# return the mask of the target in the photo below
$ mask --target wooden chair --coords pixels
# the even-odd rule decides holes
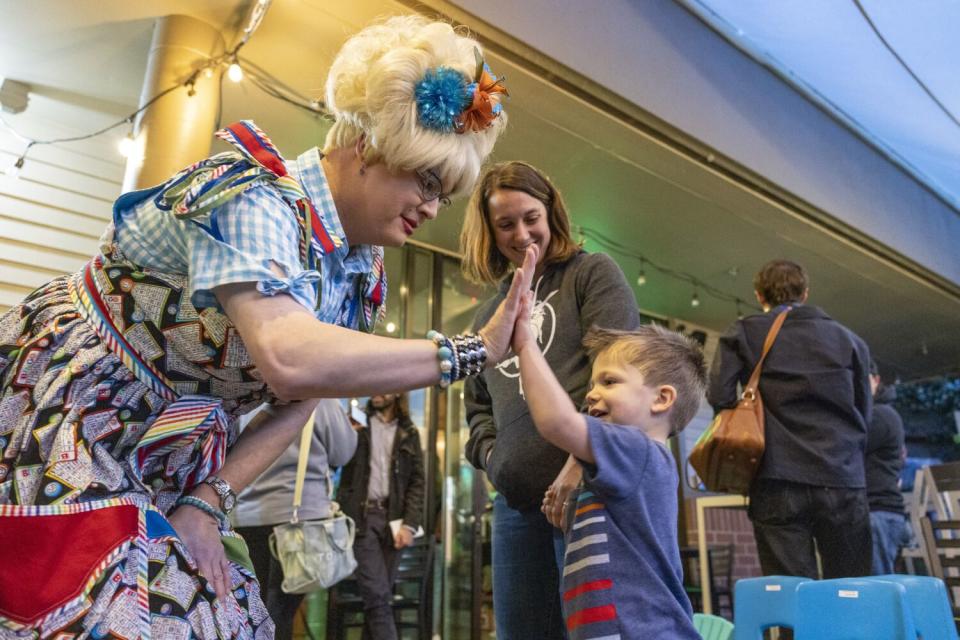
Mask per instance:
[[[960,616],[960,608],[958,594],[960,587],[960,520],[933,520],[925,515],[921,520],[921,529],[927,551],[926,561],[932,575],[944,581],[950,596],[953,615],[956,621]]]
[[[925,562],[929,555],[924,538],[921,532],[921,518],[932,515],[938,520],[960,519],[960,462],[925,466],[916,471],[913,491],[907,506],[907,510],[911,526],[916,538],[917,546],[903,549],[902,554],[908,570],[912,573],[918,573],[915,564],[917,560]]]

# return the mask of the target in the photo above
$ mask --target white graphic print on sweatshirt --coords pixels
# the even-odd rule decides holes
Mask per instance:
[[[537,280],[534,290],[535,303],[531,313],[530,322],[542,353],[546,356],[553,341],[557,323],[555,310],[548,301],[559,292],[559,288],[546,295],[542,301],[538,300],[539,294],[539,289],[543,276]],[[525,398],[522,381],[520,377],[519,360],[516,355],[497,364],[496,369],[504,376],[518,379],[518,389],[520,396]]]

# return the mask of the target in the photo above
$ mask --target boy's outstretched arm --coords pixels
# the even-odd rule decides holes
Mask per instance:
[[[539,348],[530,326],[530,312],[533,302],[533,292],[528,292],[525,296],[518,316],[513,338],[513,350],[519,357],[522,386],[535,425],[542,437],[556,446],[572,454],[581,460],[592,463],[594,458],[590,447],[586,419],[578,411],[548,365]]]

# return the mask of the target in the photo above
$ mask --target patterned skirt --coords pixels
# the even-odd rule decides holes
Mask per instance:
[[[135,376],[81,312],[71,291],[77,275],[55,279],[0,318],[0,611],[0,639],[29,637],[214,638],[272,638],[274,628],[261,598],[259,586],[242,550],[242,541],[230,530],[222,530],[231,565],[231,593],[220,602],[164,516],[178,496],[195,481],[213,436],[204,432],[145,450],[144,441],[175,401],[163,398]]]

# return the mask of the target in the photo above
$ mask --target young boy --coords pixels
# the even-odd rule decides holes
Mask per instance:
[[[544,360],[529,325],[530,295],[525,298],[515,329],[512,348],[519,355],[522,383],[535,426],[546,440],[576,456],[583,467],[584,486],[575,504],[570,504],[561,591],[566,626],[571,640],[595,638],[694,640],[701,638],[693,627],[691,606],[684,590],[677,537],[677,491],[679,476],[665,440],[685,427],[698,410],[705,387],[704,358],[695,342],[659,326],[645,326],[633,332],[592,329],[583,342],[594,359],[590,392],[586,397],[589,416],[578,412]]]

